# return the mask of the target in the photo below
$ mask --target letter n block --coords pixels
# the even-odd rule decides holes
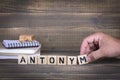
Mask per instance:
[[[66,65],[67,61],[66,57],[67,58],[68,57],[64,56],[57,56],[57,65]]]
[[[27,55],[18,55],[18,64],[27,64]]]
[[[86,64],[88,63],[86,59],[87,55],[82,55],[78,56],[78,61],[79,65]]]
[[[28,57],[28,64],[37,64],[37,55],[28,55],[27,59]]]

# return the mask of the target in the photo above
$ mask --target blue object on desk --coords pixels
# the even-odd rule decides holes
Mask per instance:
[[[39,42],[35,40],[33,41],[29,41],[21,42],[18,40],[3,40],[3,45],[7,48],[19,48],[32,47],[36,47],[40,46],[40,43]]]

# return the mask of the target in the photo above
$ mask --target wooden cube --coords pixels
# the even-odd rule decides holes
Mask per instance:
[[[77,65],[77,57],[75,56],[67,56],[67,65]]]
[[[64,56],[57,56],[57,65],[66,65],[67,61],[66,57],[67,58],[68,57]]]
[[[56,61],[56,56],[52,55],[48,55],[47,57],[47,61],[48,65],[56,65],[57,59]]]
[[[27,64],[27,55],[18,55],[18,64]]]
[[[38,64],[45,65],[47,64],[47,56],[43,55],[39,56],[38,57]]]
[[[35,40],[35,36],[33,35],[20,35],[19,37],[19,41],[23,41],[21,42],[27,41],[31,41]]]
[[[87,64],[88,62],[86,59],[87,55],[81,55],[79,56],[78,57],[78,61],[79,65],[83,64]]]
[[[37,64],[37,55],[29,55],[27,56],[28,62],[28,64]]]
[[[35,40],[35,36],[33,35],[28,35],[27,38],[28,41],[32,41]]]
[[[27,35],[20,35],[19,37],[19,41],[21,41],[22,42],[27,40]]]

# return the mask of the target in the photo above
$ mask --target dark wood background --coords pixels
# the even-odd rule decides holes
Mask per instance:
[[[79,55],[79,51],[80,45],[83,39],[87,36],[96,32],[101,31],[111,35],[115,37],[120,38],[120,0],[0,0],[0,42],[4,39],[18,39],[19,34],[33,34],[37,37],[35,38],[40,41],[42,45],[42,54],[49,54],[70,55]],[[45,80],[49,79],[54,80],[64,79],[73,80],[85,80],[89,79],[94,80],[98,78],[99,79],[113,80],[114,79],[120,79],[120,64],[119,66],[120,61],[115,59],[108,59],[106,60],[101,60],[92,64],[85,65],[81,66],[50,66],[28,65],[19,65],[17,64],[17,60],[0,60],[0,76],[1,80],[9,80],[7,79],[16,80],[26,79],[31,80],[29,79],[36,80],[41,80],[41,79]]]
[[[39,41],[41,42],[42,46],[42,50],[55,51],[79,51],[79,48],[82,40],[87,36],[95,32],[101,31],[107,33],[116,37],[120,38],[120,8],[120,1],[118,0],[51,0],[2,0],[0,2],[0,40],[7,39],[18,39],[19,34],[34,34]]]

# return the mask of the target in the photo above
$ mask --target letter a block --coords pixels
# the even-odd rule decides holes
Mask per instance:
[[[47,63],[47,56],[43,55],[39,55],[41,56],[38,56],[38,64],[42,65],[46,65]]]
[[[66,60],[66,56],[57,56],[57,65],[66,65],[67,61]]]
[[[57,61],[56,60],[56,56],[52,55],[50,55],[47,57],[47,61],[48,65],[56,65]]]
[[[18,58],[18,64],[27,64],[27,55],[19,55]]]
[[[27,59],[28,57],[28,64],[37,64],[37,56],[35,55],[28,55]]]
[[[88,63],[86,59],[87,55],[81,55],[79,56],[78,57],[78,61],[79,65],[83,64],[87,64]]]
[[[75,56],[68,56],[67,59],[67,64],[70,65],[77,65],[77,57]]]

